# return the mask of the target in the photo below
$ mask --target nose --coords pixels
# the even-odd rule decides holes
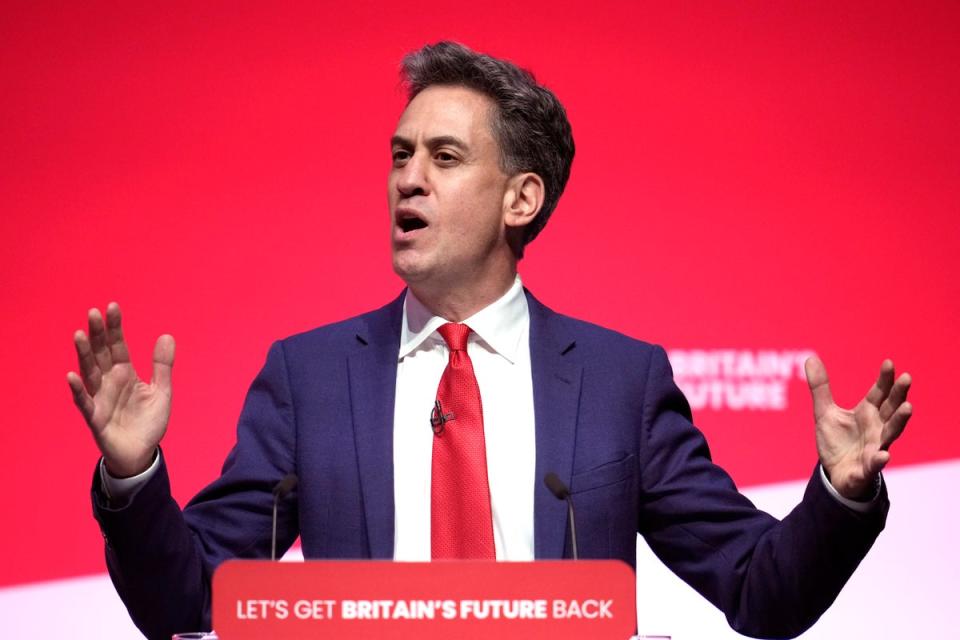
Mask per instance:
[[[429,191],[429,185],[426,174],[426,164],[424,160],[426,154],[420,153],[413,153],[403,165],[394,169],[396,173],[396,188],[403,197],[410,197],[418,195],[426,195]]]

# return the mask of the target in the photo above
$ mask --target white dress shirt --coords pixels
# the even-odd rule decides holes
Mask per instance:
[[[498,300],[464,321],[472,330],[467,347],[480,389],[497,560],[534,560],[535,428],[529,342],[529,311],[521,282],[518,276],[510,289]],[[431,313],[409,290],[405,298],[398,359],[394,424],[395,560],[428,561],[431,557],[431,481],[433,434],[429,420],[442,374],[447,364],[450,351],[436,329],[448,321]]]

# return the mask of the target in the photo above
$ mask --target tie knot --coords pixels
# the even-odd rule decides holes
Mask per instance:
[[[465,351],[467,347],[467,340],[471,330],[469,326],[461,323],[448,323],[439,327],[437,330],[445,341],[450,351]]]

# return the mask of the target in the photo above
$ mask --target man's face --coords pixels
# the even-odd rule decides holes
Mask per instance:
[[[467,284],[498,275],[509,252],[503,222],[504,198],[509,178],[500,170],[498,146],[493,136],[490,119],[494,106],[489,98],[471,89],[451,86],[431,86],[419,93],[409,104],[401,116],[391,142],[392,166],[388,182],[388,200],[392,223],[392,251],[394,271],[411,286],[434,287]]]

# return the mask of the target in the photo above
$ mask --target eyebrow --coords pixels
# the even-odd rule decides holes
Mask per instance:
[[[458,137],[450,135],[442,135],[429,138],[426,141],[426,145],[432,149],[443,146],[452,146],[464,151],[469,150],[469,145]],[[414,142],[400,135],[395,135],[391,137],[391,147],[413,148],[415,146]]]

